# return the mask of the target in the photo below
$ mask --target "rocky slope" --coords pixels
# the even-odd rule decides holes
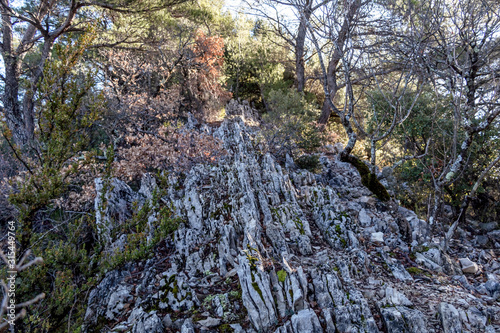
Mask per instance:
[[[321,157],[323,170],[319,175],[298,169],[290,158],[283,167],[269,154],[263,154],[255,137],[258,131],[250,126],[252,109],[232,103],[226,110],[230,115],[217,129],[201,126],[200,131],[211,132],[223,142],[228,155],[216,165],[196,165],[183,179],[169,174],[161,200],[172,205],[174,212],[184,220],[172,237],[162,241],[152,259],[130,263],[109,273],[89,295],[84,331],[91,332],[296,332],[500,332],[500,295],[498,250],[469,249],[466,242],[456,251],[469,251],[468,256],[477,262],[460,264],[456,258],[442,255],[429,237],[427,224],[410,211],[391,203],[379,202],[361,183],[359,175],[350,165],[337,161],[333,153]],[[96,199],[97,219],[102,237],[110,249],[122,249],[127,237],[112,236],[115,225],[129,216],[133,202],[143,203],[151,199],[157,185],[153,177],[146,175],[138,193],[116,179],[104,194],[102,180],[95,181],[100,192]],[[490,243],[500,242],[498,232],[488,236]],[[468,264],[473,274],[462,275]],[[148,219],[148,223],[158,218],[153,212]]]

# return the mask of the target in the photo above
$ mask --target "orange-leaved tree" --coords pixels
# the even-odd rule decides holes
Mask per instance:
[[[184,72],[184,76],[186,80],[185,91],[192,105],[194,101],[195,110],[200,116],[206,120],[212,120],[233,95],[223,87],[222,80],[222,71],[224,60],[224,40],[218,36],[207,36],[202,30],[196,33],[195,41],[191,49],[193,55],[188,65]]]

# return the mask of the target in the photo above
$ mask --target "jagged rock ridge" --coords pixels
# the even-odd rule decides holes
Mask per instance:
[[[488,282],[491,291],[486,302],[444,274],[430,278],[418,274],[413,276],[405,269],[412,263],[409,245],[403,239],[412,242],[414,248],[426,240],[428,226],[412,212],[396,205],[381,203],[363,186],[355,169],[331,156],[322,156],[323,173],[315,174],[295,168],[290,158],[284,168],[269,154],[263,154],[255,137],[259,131],[246,124],[253,116],[250,108],[233,103],[226,108],[230,116],[215,130],[203,125],[200,131],[211,132],[222,141],[228,154],[218,165],[195,165],[184,179],[169,174],[167,193],[161,200],[171,203],[177,215],[185,220],[171,239],[165,240],[155,257],[145,262],[129,263],[122,268],[108,273],[101,283],[90,293],[84,328],[86,332],[100,331],[162,332],[167,331],[196,332],[406,332],[493,332],[499,329],[499,285],[495,273]],[[102,194],[97,196],[96,207],[102,237],[113,249],[123,247],[123,237],[113,241],[109,236],[112,223],[108,215],[127,217],[131,200],[147,201],[157,184],[146,175],[138,194],[117,179],[106,195],[108,205],[105,211],[99,210]],[[457,270],[455,263],[432,248],[416,253],[421,265],[436,272]]]

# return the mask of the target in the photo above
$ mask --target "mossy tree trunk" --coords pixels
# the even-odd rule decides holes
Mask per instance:
[[[362,183],[365,186],[382,201],[390,201],[390,196],[386,189],[380,182],[377,177],[374,173],[370,171],[369,167],[358,158],[349,154],[344,156],[341,155],[341,161],[347,162],[354,166],[358,171],[361,177]]]

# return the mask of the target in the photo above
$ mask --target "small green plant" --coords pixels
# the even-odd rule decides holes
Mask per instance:
[[[409,267],[405,270],[407,270],[407,272],[413,275],[422,275],[423,271],[420,269],[416,267]]]
[[[219,328],[220,332],[225,333],[230,333],[235,331],[230,325],[230,324],[225,323],[227,324],[223,324],[219,326]]]
[[[259,260],[258,258],[250,254],[249,251],[245,250],[244,250],[246,257],[249,262],[251,270],[256,268],[256,264]]]
[[[207,295],[203,301],[203,304],[202,304],[205,309],[211,309],[211,304],[213,300],[218,296],[216,295]]]
[[[284,283],[286,279],[287,275],[287,274],[285,270],[281,270],[277,272],[278,280],[282,283]]]
[[[259,253],[257,249],[252,247],[248,244],[247,245],[247,250],[244,250],[246,257],[249,262],[250,268],[252,269],[256,269],[257,265],[256,263],[259,261],[259,258],[252,255],[252,251],[253,252]]]

